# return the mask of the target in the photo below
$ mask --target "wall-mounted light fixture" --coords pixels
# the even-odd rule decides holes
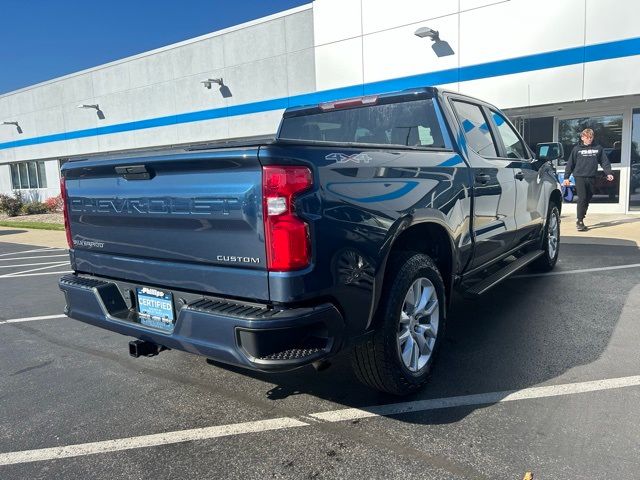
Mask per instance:
[[[100,108],[98,104],[81,104],[77,106],[77,108],[84,109],[95,109],[98,117],[101,120],[105,118],[104,114]]]
[[[22,134],[24,132],[17,121],[5,121],[1,123],[4,125],[8,125],[15,126],[18,134]]]
[[[225,86],[224,85],[223,80],[222,78],[216,78],[212,79],[210,78],[206,80],[201,82],[207,89],[211,89],[213,84],[217,84],[221,87]]]
[[[448,56],[455,54],[448,42],[441,40],[439,35],[439,31],[432,29],[428,27],[419,27],[414,33],[417,37],[422,38],[429,38],[433,41],[432,48],[438,57]]]
[[[213,84],[219,85],[219,91],[223,98],[228,98],[232,97],[232,93],[228,86],[223,83],[223,78],[208,78],[208,79],[200,82],[208,89],[211,89]]]
[[[434,41],[438,41],[440,40],[438,31],[427,27],[420,27],[413,33],[417,36],[421,38],[430,38]]]

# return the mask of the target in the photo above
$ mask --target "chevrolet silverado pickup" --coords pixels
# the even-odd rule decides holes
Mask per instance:
[[[275,139],[257,143],[196,146],[150,152],[72,160],[62,166],[65,223],[73,273],[59,279],[68,317],[132,337],[129,354],[151,356],[170,348],[205,356],[215,361],[262,371],[281,371],[312,364],[318,367],[343,350],[350,354],[357,377],[375,389],[400,395],[415,391],[426,382],[442,343],[454,290],[470,296],[480,295],[525,266],[543,272],[554,268],[559,253],[561,193],[551,161],[563,156],[560,143],[539,144],[534,154],[501,110],[481,100],[432,88],[360,97],[286,109]]]

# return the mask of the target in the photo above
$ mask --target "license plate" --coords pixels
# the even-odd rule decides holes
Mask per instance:
[[[164,292],[156,289],[144,287],[136,289],[137,297],[137,307],[140,324],[169,331],[173,330],[174,324],[174,313],[172,293]]]

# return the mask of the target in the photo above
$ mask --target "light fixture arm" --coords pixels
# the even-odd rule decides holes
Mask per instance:
[[[221,78],[209,78],[206,80],[200,82],[208,89],[211,89],[214,83],[222,87],[224,86],[223,79],[223,78],[219,77]]]
[[[2,124],[5,125],[14,126],[16,129],[18,134],[22,134],[23,132],[22,128],[20,126],[18,121],[3,121]]]

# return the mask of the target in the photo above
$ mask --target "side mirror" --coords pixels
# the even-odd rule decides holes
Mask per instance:
[[[547,143],[538,143],[536,150],[536,156],[537,160],[547,162],[545,161],[550,161],[557,160],[564,157],[564,152],[562,143],[556,142],[549,142]]]

